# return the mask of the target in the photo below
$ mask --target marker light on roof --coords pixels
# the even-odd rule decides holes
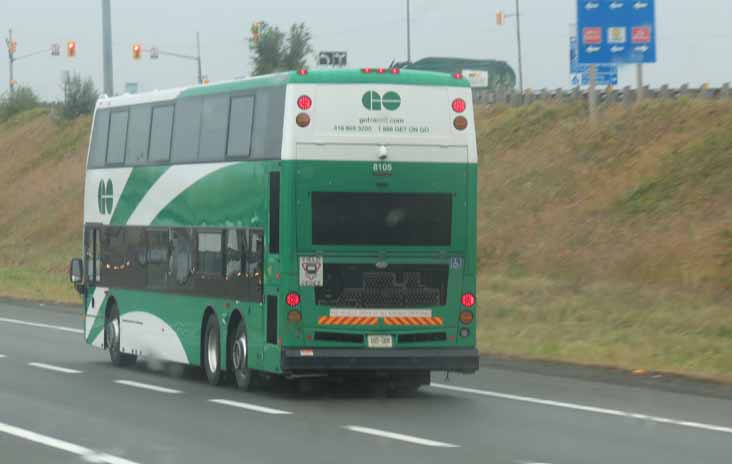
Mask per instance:
[[[385,68],[378,68],[376,73],[383,74],[387,71],[386,70]]]
[[[453,76],[455,79],[463,79],[463,77],[462,73],[457,73],[453,74]]]
[[[392,68],[391,71],[392,74],[397,75],[395,74],[400,74],[400,69],[398,68]]]
[[[368,74],[372,72],[372,68],[368,67],[366,67],[362,69],[362,72]]]
[[[306,69],[300,69],[298,72],[299,75],[303,76],[308,74],[308,70]]]

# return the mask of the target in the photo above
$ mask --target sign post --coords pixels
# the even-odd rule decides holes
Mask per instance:
[[[347,66],[347,52],[343,51],[321,51],[318,55],[318,64],[321,66],[343,67]]]

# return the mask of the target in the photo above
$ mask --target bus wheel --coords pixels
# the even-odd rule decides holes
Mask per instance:
[[[119,367],[133,364],[136,362],[137,356],[120,352],[120,327],[119,312],[114,302],[107,310],[107,314],[105,330],[105,345],[109,351],[112,364]]]
[[[203,360],[202,364],[204,368],[208,381],[212,385],[220,385],[223,379],[220,367],[220,344],[219,325],[215,316],[210,316],[207,320],[204,333],[203,346]]]
[[[255,385],[255,373],[248,368],[248,345],[245,326],[243,321],[239,321],[236,329],[235,334],[228,358],[231,362],[231,367],[236,385],[238,388],[246,391],[251,390]]]

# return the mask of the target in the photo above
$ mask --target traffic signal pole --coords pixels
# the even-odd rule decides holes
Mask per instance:
[[[9,91],[11,94],[15,92],[14,69],[15,56],[12,33],[12,27],[9,31],[8,38],[6,39],[6,43],[8,51],[9,61]]]
[[[104,85],[104,94],[110,96],[114,96],[113,69],[112,38],[111,23],[111,9],[110,0],[102,0],[102,14],[103,36],[103,63]]]

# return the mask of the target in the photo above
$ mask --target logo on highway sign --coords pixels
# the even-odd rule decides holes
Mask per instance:
[[[615,44],[623,44],[627,42],[626,27],[612,27],[608,29],[608,43]]]
[[[113,209],[114,203],[114,194],[113,185],[111,179],[110,179],[105,182],[104,180],[100,180],[98,191],[98,206],[100,214],[104,215],[111,214]]]
[[[583,43],[589,45],[598,45],[602,43],[602,28],[598,27],[589,27],[583,29]]]
[[[651,27],[647,26],[641,27],[634,27],[632,30],[632,42],[635,44],[647,44],[651,42]]]

